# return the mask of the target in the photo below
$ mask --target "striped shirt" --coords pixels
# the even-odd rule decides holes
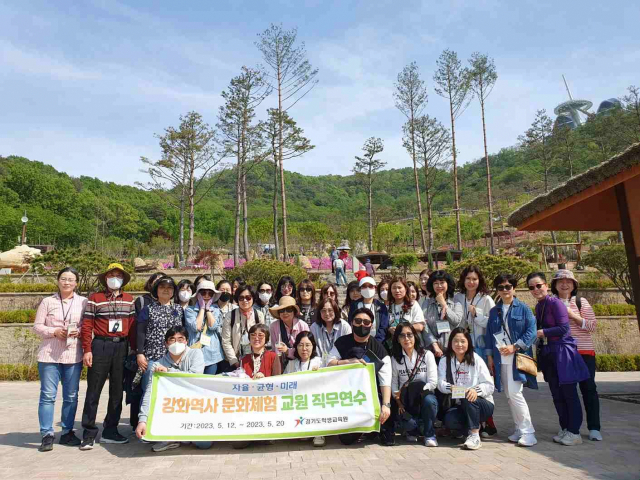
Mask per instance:
[[[575,295],[569,302],[562,300],[572,311],[582,317],[583,321],[581,326],[577,325],[572,319],[569,319],[571,333],[577,344],[578,352],[582,355],[595,355],[595,348],[592,335],[596,330],[597,322],[594,312],[588,301],[583,296],[581,299],[581,308],[579,311],[577,304]]]
[[[34,330],[42,339],[37,358],[38,362],[51,363],[73,364],[82,361],[82,350],[79,338],[70,338],[62,341],[54,336],[54,332],[61,328],[67,330],[69,325],[75,323],[80,331],[87,302],[86,298],[75,293],[71,298],[62,300],[58,293],[48,297],[44,298],[38,307],[34,324]]]
[[[82,347],[85,354],[92,351],[91,346],[93,336],[114,337],[128,337],[135,324],[135,309],[133,297],[128,293],[122,291],[117,296],[105,291],[91,294],[88,299],[81,330]]]

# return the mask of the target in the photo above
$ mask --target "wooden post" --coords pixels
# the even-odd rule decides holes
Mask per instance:
[[[637,218],[633,220],[632,219],[624,184],[618,184],[615,188],[619,212],[627,257],[629,265],[633,292],[636,309],[636,314],[638,321],[638,327],[640,330],[640,258],[639,253],[636,249],[636,241],[634,237],[633,225],[633,221],[638,222]]]

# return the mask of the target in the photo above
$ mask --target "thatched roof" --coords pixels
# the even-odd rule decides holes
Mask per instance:
[[[512,213],[508,219],[508,225],[518,227],[531,217],[591,187],[632,167],[640,164],[640,143],[635,143],[624,151],[605,162],[593,167],[581,174],[573,177],[565,183],[560,185],[549,192],[535,198]]]

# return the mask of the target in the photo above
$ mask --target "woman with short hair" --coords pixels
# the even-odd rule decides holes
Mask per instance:
[[[429,297],[423,305],[423,312],[427,326],[424,330],[423,337],[425,346],[432,348],[436,357],[440,357],[448,344],[449,332],[460,325],[463,319],[463,309],[461,304],[454,301],[455,283],[451,275],[442,269],[432,273],[429,277],[426,287]]]
[[[264,320],[264,324],[269,328],[272,322],[275,321],[269,310],[275,303],[274,292],[273,286],[267,282],[258,283],[258,291],[257,289],[258,296],[253,307],[258,309],[263,314]],[[267,348],[271,349],[271,343],[267,341]]]
[[[583,419],[582,408],[577,391],[577,384],[590,378],[590,373],[584,361],[578,351],[576,343],[571,334],[567,309],[561,300],[550,295],[545,276],[542,272],[528,274],[527,283],[532,295],[537,301],[535,309],[537,324],[537,335],[540,352],[538,358],[545,380],[548,384],[551,391],[555,407],[559,417],[560,431],[553,439],[557,443],[567,446],[581,445],[580,427]]]
[[[378,297],[380,301],[389,307],[389,302],[390,298],[389,291],[389,282],[383,278],[378,284],[376,288]]]
[[[177,288],[176,303],[179,303],[182,308],[185,309],[189,306],[192,299],[196,292],[196,288],[192,282],[187,279],[183,279],[178,283]]]
[[[81,442],[73,430],[77,408],[79,384],[82,368],[83,353],[81,343],[78,339],[87,299],[75,292],[79,278],[78,272],[69,266],[59,271],[57,276],[58,292],[42,300],[37,310],[33,328],[35,332],[42,339],[37,356],[40,385],[40,393],[38,413],[42,442],[38,450],[42,452],[51,451],[55,440],[53,424],[55,403],[59,383],[61,383],[63,391],[62,395],[63,403],[61,415],[62,434],[59,441],[62,445],[79,446]]]
[[[318,304],[323,303],[327,298],[333,299],[336,303],[338,300],[338,291],[337,286],[332,282],[327,283],[321,288],[319,297]]]
[[[438,447],[434,427],[438,406],[438,402],[434,394],[439,379],[434,354],[422,347],[420,335],[412,324],[403,320],[397,327],[393,336],[391,365],[392,369],[392,382],[391,387],[393,396],[391,421],[393,422],[398,414],[402,415],[406,413],[413,417],[416,427],[406,433],[407,441],[416,442],[420,433],[415,422],[418,418],[422,419],[424,430],[424,445],[428,447]],[[391,429],[395,424],[391,423]]]
[[[480,424],[493,415],[494,407],[493,393],[494,389],[493,379],[485,363],[479,355],[475,353],[470,335],[464,328],[456,327],[451,332],[445,352],[438,366],[438,389],[442,394],[451,395],[448,409],[445,401],[444,424],[449,430],[458,432],[467,436],[463,446],[467,449],[474,450],[480,449],[482,445],[479,433],[480,429]]]
[[[275,352],[280,356],[285,369],[288,361],[293,360],[295,352],[294,347],[295,339],[301,331],[309,331],[309,327],[304,321],[300,319],[300,311],[294,298],[289,296],[282,296],[279,303],[270,309],[271,313],[277,320],[272,323],[269,329],[272,345]]]
[[[261,311],[254,307],[255,292],[252,286],[245,284],[241,284],[236,290],[234,296],[235,304],[239,307],[224,315],[222,331],[222,345],[225,355],[227,361],[233,369],[240,367],[240,361],[244,356],[249,354],[251,349],[251,341],[249,333],[252,326],[258,324],[264,324],[264,317]]]

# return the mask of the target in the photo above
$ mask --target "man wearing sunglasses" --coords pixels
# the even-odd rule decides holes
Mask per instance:
[[[384,425],[391,413],[391,385],[392,375],[391,360],[385,348],[371,334],[375,316],[369,308],[364,307],[353,312],[352,323],[353,334],[342,336],[336,340],[333,348],[329,354],[328,366],[344,365],[358,363],[366,364],[370,363],[375,366],[378,382],[378,394],[380,398],[381,406],[380,416],[382,443],[386,446],[395,445],[394,434],[389,427]],[[342,444],[349,445],[355,443],[361,439],[363,434],[355,433],[351,434],[338,435]]]
[[[487,365],[494,377],[495,390],[505,392],[515,426],[514,433],[507,438],[522,447],[531,447],[537,443],[529,409],[523,393],[523,386],[534,389],[538,388],[536,377],[517,369],[515,354],[519,352],[533,357],[532,346],[536,336],[536,321],[530,308],[514,296],[517,279],[511,274],[500,274],[494,280],[493,285],[500,297],[495,307],[490,310],[485,338]]]

